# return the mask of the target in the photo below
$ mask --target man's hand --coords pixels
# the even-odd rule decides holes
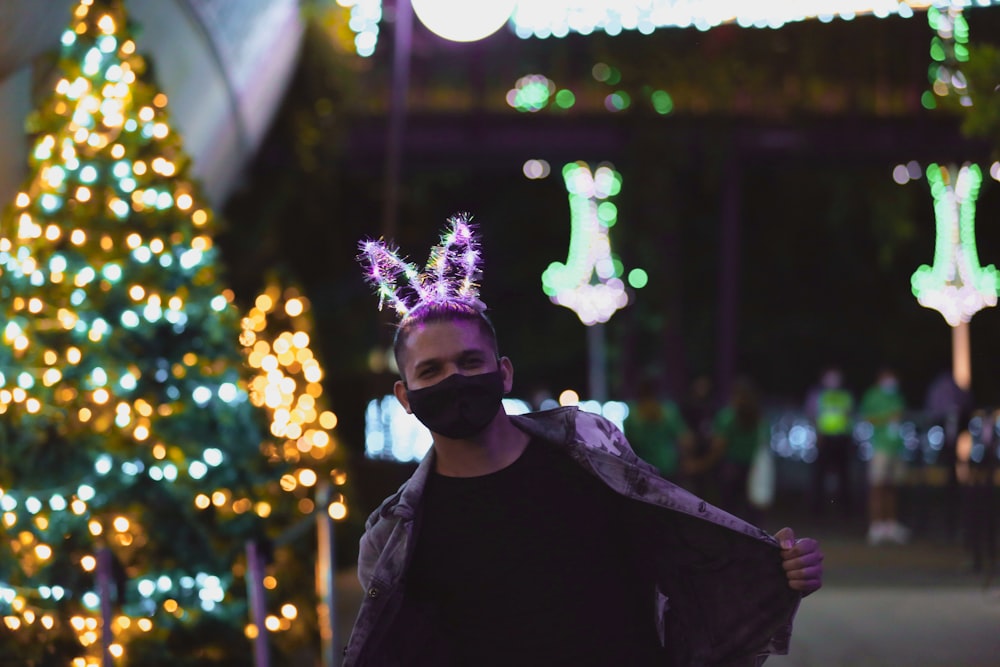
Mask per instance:
[[[784,527],[775,534],[775,538],[779,541],[783,565],[790,587],[806,595],[817,590],[822,586],[823,560],[823,554],[817,541],[811,538],[795,539],[794,532],[790,527]]]

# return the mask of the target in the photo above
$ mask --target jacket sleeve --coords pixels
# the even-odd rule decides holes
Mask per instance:
[[[654,564],[658,593],[665,597],[666,610],[662,617],[661,636],[675,665],[761,665],[769,654],[787,654],[792,622],[802,596],[789,587],[781,562],[780,551],[776,545],[685,514],[647,506],[645,512],[654,512],[653,524],[658,534],[651,540],[646,538],[647,547],[656,551],[648,555]]]
[[[357,568],[359,579],[364,591],[368,591],[371,586],[372,580],[376,565],[386,545],[390,532],[386,523],[386,519],[382,518],[381,513],[383,508],[379,507],[369,517],[366,522],[365,531],[360,540],[359,552]]]

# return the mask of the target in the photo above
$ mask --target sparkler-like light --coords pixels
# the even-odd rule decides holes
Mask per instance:
[[[486,306],[479,300],[478,277],[481,271],[481,255],[469,214],[451,216],[438,244],[431,249],[425,270],[422,274],[415,265],[400,258],[397,251],[381,240],[363,240],[359,246],[361,253],[357,258],[366,269],[366,279],[374,286],[379,298],[379,308],[388,301],[402,321],[424,305],[447,304],[471,308],[482,313]],[[407,284],[399,284],[400,278],[405,278]]]

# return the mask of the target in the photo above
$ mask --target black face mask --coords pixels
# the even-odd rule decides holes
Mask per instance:
[[[470,437],[479,433],[493,420],[500,408],[504,390],[502,372],[498,371],[468,376],[456,373],[433,385],[420,389],[406,391],[410,408],[419,421],[433,432],[450,438],[461,439]]]

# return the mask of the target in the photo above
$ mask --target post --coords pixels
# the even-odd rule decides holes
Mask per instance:
[[[954,381],[958,387],[965,391],[969,390],[971,386],[971,356],[969,322],[961,322],[956,326],[952,327],[952,351],[953,359],[952,364]]]
[[[340,644],[335,605],[335,588],[333,579],[335,564],[333,535],[334,529],[333,520],[328,511],[331,496],[329,480],[322,480],[317,486],[315,515],[316,519],[317,543],[316,581],[318,604],[317,612],[319,633],[321,640],[321,667],[339,667],[341,653],[336,649]]]
[[[603,402],[607,400],[606,352],[605,327],[603,323],[596,323],[586,327],[588,348],[589,399]]]
[[[100,602],[101,630],[101,658],[103,667],[113,667],[113,659],[110,651],[110,647],[114,640],[112,624],[111,598],[112,594],[112,563],[113,555],[109,547],[104,546],[97,550],[97,585]]]
[[[396,224],[398,212],[399,189],[409,82],[413,13],[410,0],[398,0],[396,4],[395,18],[391,90],[387,138],[386,166],[384,187],[383,204],[382,235],[390,239],[396,237]]]
[[[719,396],[728,397],[736,370],[740,270],[742,183],[742,167],[739,154],[733,152],[727,159],[725,167],[725,181],[723,186],[721,216],[721,241],[719,279],[719,317],[718,321],[716,385]]]
[[[257,632],[253,640],[254,648],[254,667],[269,667],[269,656],[267,636],[268,631],[265,624],[266,614],[265,596],[263,587],[264,565],[259,549],[259,545],[255,541],[251,540],[246,543],[247,568],[246,579],[248,597],[250,604],[251,620],[256,627]]]

